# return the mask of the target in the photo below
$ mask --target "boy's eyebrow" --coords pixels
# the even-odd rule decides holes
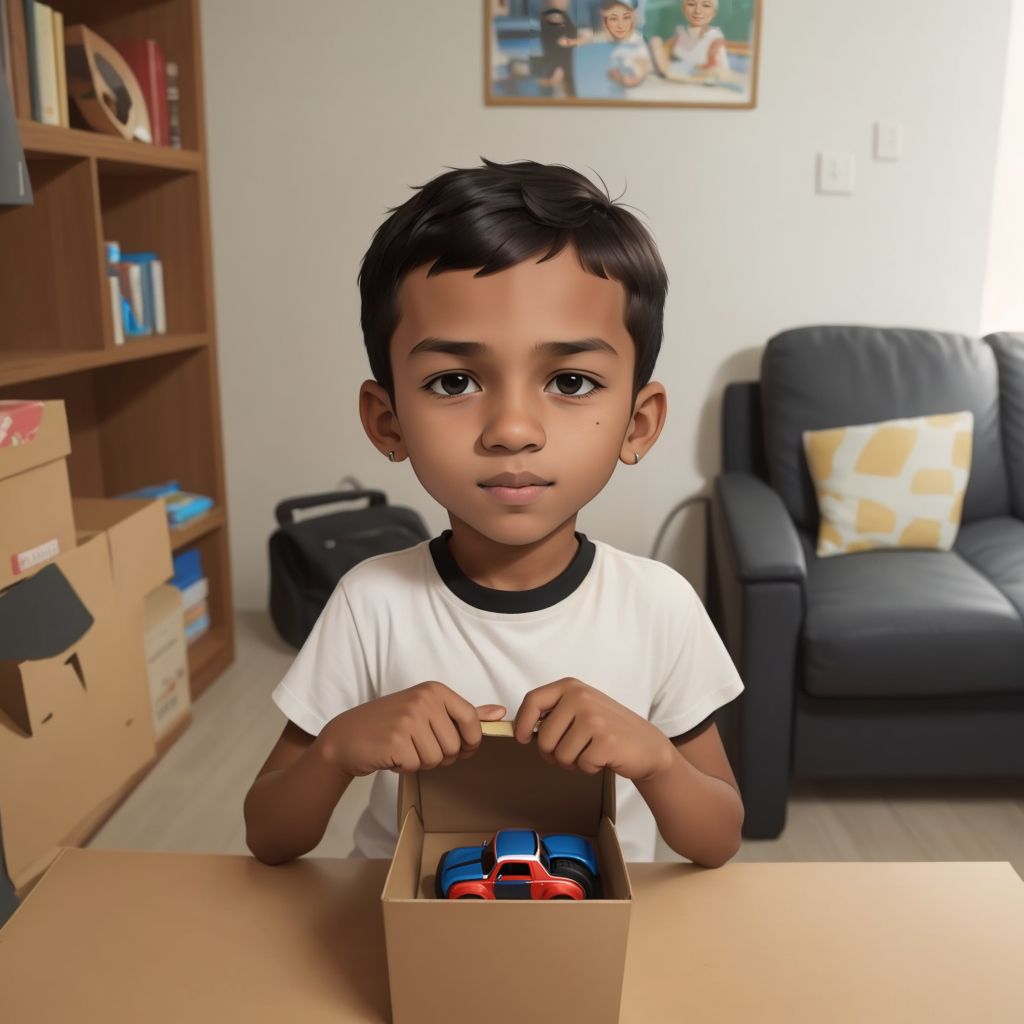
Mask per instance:
[[[484,356],[491,350],[488,345],[478,341],[461,341],[427,337],[416,344],[409,352],[410,357],[420,353],[441,353],[459,356]],[[566,356],[589,351],[597,351],[606,352],[617,357],[619,353],[606,341],[596,336],[572,341],[550,341],[538,342],[534,347],[534,352],[552,356]]]

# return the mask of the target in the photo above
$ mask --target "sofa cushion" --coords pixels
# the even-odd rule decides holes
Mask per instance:
[[[1000,415],[1012,510],[1017,517],[1024,518],[1024,334],[1001,333],[989,335],[984,339],[993,348],[998,366],[1001,399]]]
[[[952,696],[1024,692],[1024,620],[1005,594],[957,552],[898,550],[864,552],[848,558],[815,558],[813,535],[801,530],[807,564],[805,620],[802,638],[803,686],[809,694],[836,697],[895,696]]]
[[[995,356],[991,347],[980,340],[961,335],[910,329],[887,329],[858,326],[817,326],[786,331],[772,338],[765,349],[761,372],[764,436],[769,478],[799,527],[816,530],[818,523],[817,503],[802,444],[802,432],[901,418],[969,410],[974,415],[974,435],[970,478],[964,504],[962,522],[1010,513],[1010,507],[999,420],[999,389]]]
[[[1024,522],[1014,517],[996,517],[970,524],[963,528],[955,544],[954,548],[967,562],[990,580],[1014,606],[1020,615],[1024,618]]]

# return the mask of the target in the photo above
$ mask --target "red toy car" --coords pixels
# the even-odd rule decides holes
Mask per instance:
[[[489,840],[477,846],[455,848],[444,853],[440,859],[435,878],[436,898],[459,899],[586,899],[598,896],[598,870],[596,854],[590,841],[578,835],[557,834],[540,837],[536,831],[525,829],[507,829],[499,831]]]

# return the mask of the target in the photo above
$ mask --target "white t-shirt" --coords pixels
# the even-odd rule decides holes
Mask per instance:
[[[302,649],[271,696],[283,713],[303,731],[316,736],[333,717],[366,702],[429,680],[441,681],[473,705],[504,704],[513,720],[527,691],[569,675],[597,688],[657,726],[669,738],[691,731],[743,691],[743,684],[692,586],[666,564],[624,552],[578,533],[579,548],[572,562],[559,576],[540,587],[525,591],[502,591],[481,586],[463,574],[448,549],[449,530],[439,537],[400,551],[372,557],[354,566],[340,581]],[[397,839],[398,773],[379,770],[374,777],[369,804],[356,825],[354,856],[391,858]],[[616,829],[627,861],[653,861],[657,831],[654,817],[631,781],[619,777],[616,789]]]

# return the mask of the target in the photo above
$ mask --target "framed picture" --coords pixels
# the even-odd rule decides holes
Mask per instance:
[[[513,104],[715,107],[748,109],[755,107],[761,0],[485,0],[485,100],[488,105]]]

